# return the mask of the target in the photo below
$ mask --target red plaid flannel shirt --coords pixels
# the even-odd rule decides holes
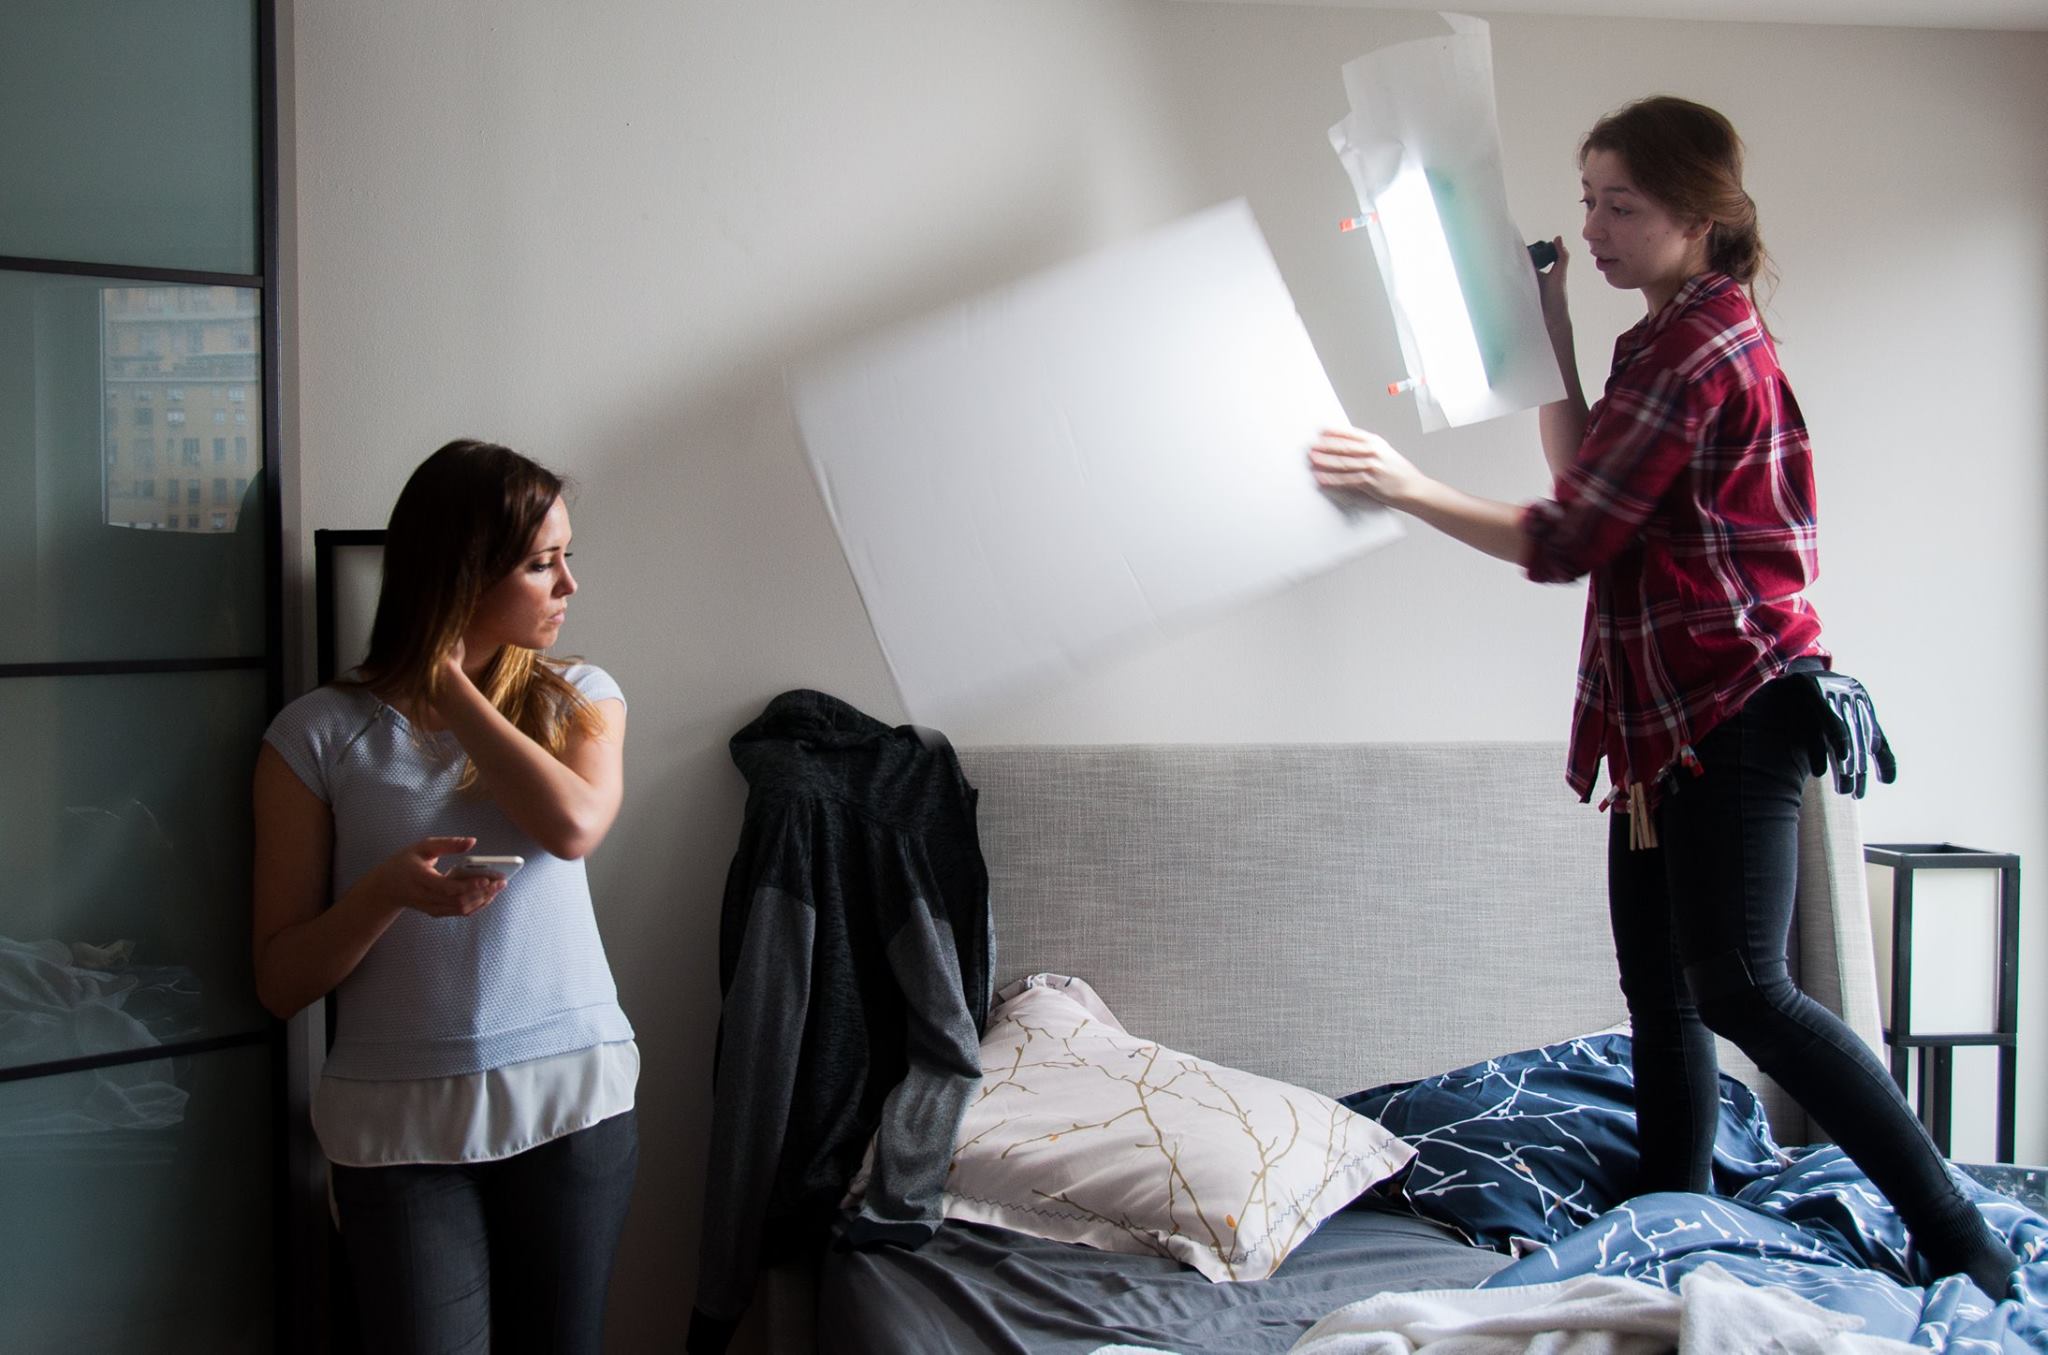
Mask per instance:
[[[1818,573],[1815,499],[1809,437],[1774,350],[1743,288],[1726,274],[1708,272],[1690,279],[1669,304],[1619,337],[1604,397],[1592,407],[1575,464],[1556,482],[1556,498],[1530,504],[1522,520],[1532,545],[1528,576],[1542,583],[1591,576],[1566,780],[1590,800],[1603,754],[1615,789],[1603,807],[1640,785],[1652,803],[1669,777],[1694,764],[1692,745],[1799,656],[1825,656],[1819,619],[1802,592]]]

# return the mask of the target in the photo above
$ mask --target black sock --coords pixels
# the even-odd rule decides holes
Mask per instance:
[[[2011,1296],[2013,1276],[2020,1266],[2019,1256],[1995,1236],[1988,1236],[1986,1244],[1964,1272],[1997,1303]]]
[[[1972,1207],[1968,1224],[1957,1237],[1916,1239],[1921,1254],[1937,1278],[1957,1273],[1968,1277],[1995,1302],[2011,1297],[2013,1277],[2020,1264],[2019,1258],[1989,1227]]]

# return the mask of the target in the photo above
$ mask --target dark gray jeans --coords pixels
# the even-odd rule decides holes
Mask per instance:
[[[1953,1182],[1938,1150],[1870,1048],[1835,1015],[1800,991],[1789,976],[1787,949],[1797,887],[1800,808],[1811,770],[1807,750],[1813,708],[1794,677],[1766,684],[1742,709],[1697,742],[1700,776],[1679,772],[1655,815],[1659,847],[1631,851],[1626,815],[1614,814],[1609,847],[1610,910],[1624,994],[1631,1015],[1643,1190],[1707,1191],[1719,1104],[1714,1033],[1728,1037],[1806,1110],[1888,1197],[1937,1275],[1970,1269],[1993,1242],[1976,1210]]]
[[[594,1355],[601,1350],[606,1289],[638,1164],[636,1113],[630,1111],[503,1160],[469,1164],[333,1168],[333,1187],[359,1315],[362,1351],[385,1355],[505,1355],[509,1352]]]

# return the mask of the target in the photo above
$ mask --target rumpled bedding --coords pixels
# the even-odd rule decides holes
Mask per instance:
[[[1659,1355],[1672,1349],[1721,1355],[1912,1355],[1915,1347],[1862,1333],[1860,1318],[1827,1310],[1786,1290],[1746,1286],[1714,1265],[1689,1271],[1674,1291],[1620,1276],[1588,1275],[1561,1282],[1511,1289],[1385,1294],[1342,1308],[1314,1326],[1293,1349],[1301,1355],[1521,1355],[1531,1352],[1569,1351],[1571,1355]]]
[[[1860,1169],[1833,1145],[1787,1150],[1787,1164],[1750,1182],[1733,1197],[1677,1192],[1641,1195],[1612,1208],[1586,1226],[1496,1272],[1473,1290],[1380,1294],[1345,1305],[1324,1318],[1291,1348],[1302,1355],[1504,1355],[1508,1352],[1634,1355],[1674,1349],[1708,1355],[1863,1355],[1912,1350],[1972,1355],[2048,1355],[2048,1218],[1959,1174],[1957,1182],[2022,1261],[2007,1295],[1987,1296],[1965,1277],[1930,1275],[1912,1250],[1896,1214]]]
[[[102,947],[51,940],[23,941],[0,936],[0,1062],[15,1066],[154,1046],[183,1031],[199,1002],[192,972],[178,966],[132,966],[125,943]],[[176,1084],[169,1059],[118,1064],[66,1076],[32,1079],[11,1085],[7,1115],[0,1118],[0,1138],[13,1139],[120,1129],[160,1129],[182,1122],[189,1094]]]
[[[1965,1277],[1933,1277],[1908,1247],[1904,1230],[1891,1206],[1839,1148],[1830,1145],[1792,1150],[1790,1165],[1752,1182],[1732,1198],[1676,1192],[1640,1196],[1620,1204],[1580,1230],[1510,1265],[1483,1283],[1486,1289],[1549,1284],[1579,1276],[1625,1276],[1673,1291],[1690,1275],[1710,1266],[1750,1286],[1775,1286],[1830,1311],[1860,1317],[1864,1333],[1935,1351],[2048,1355],[2048,1219],[1958,1174],[1959,1184],[2022,1261],[2009,1295],[1987,1296]]]

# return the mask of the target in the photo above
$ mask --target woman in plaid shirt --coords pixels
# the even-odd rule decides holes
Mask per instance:
[[[1587,799],[1604,756],[1611,776],[1610,913],[1634,1037],[1643,1190],[1708,1190],[1719,1101],[1713,1034],[1729,1037],[1809,1111],[1894,1203],[1933,1275],[1966,1274],[1996,1300],[2006,1297],[2017,1261],[1952,1182],[1936,1147],[1866,1043],[1791,982],[1785,953],[1796,886],[1799,810],[1823,711],[1811,675],[1832,666],[1804,590],[1817,572],[1815,495],[1807,430],[1754,302],[1753,280],[1768,268],[1752,201],[1741,186],[1741,142],[1724,116],[1683,99],[1642,99],[1599,121],[1580,146],[1586,249],[1609,285],[1642,291],[1649,314],[1618,339],[1604,395],[1589,411],[1580,386],[1565,295],[1563,242],[1539,289],[1568,394],[1540,411],[1541,442],[1555,479],[1554,497],[1523,506],[1473,498],[1424,475],[1378,436],[1355,429],[1325,430],[1310,457],[1319,484],[1364,494],[1549,582],[1590,578],[1567,779]]]

